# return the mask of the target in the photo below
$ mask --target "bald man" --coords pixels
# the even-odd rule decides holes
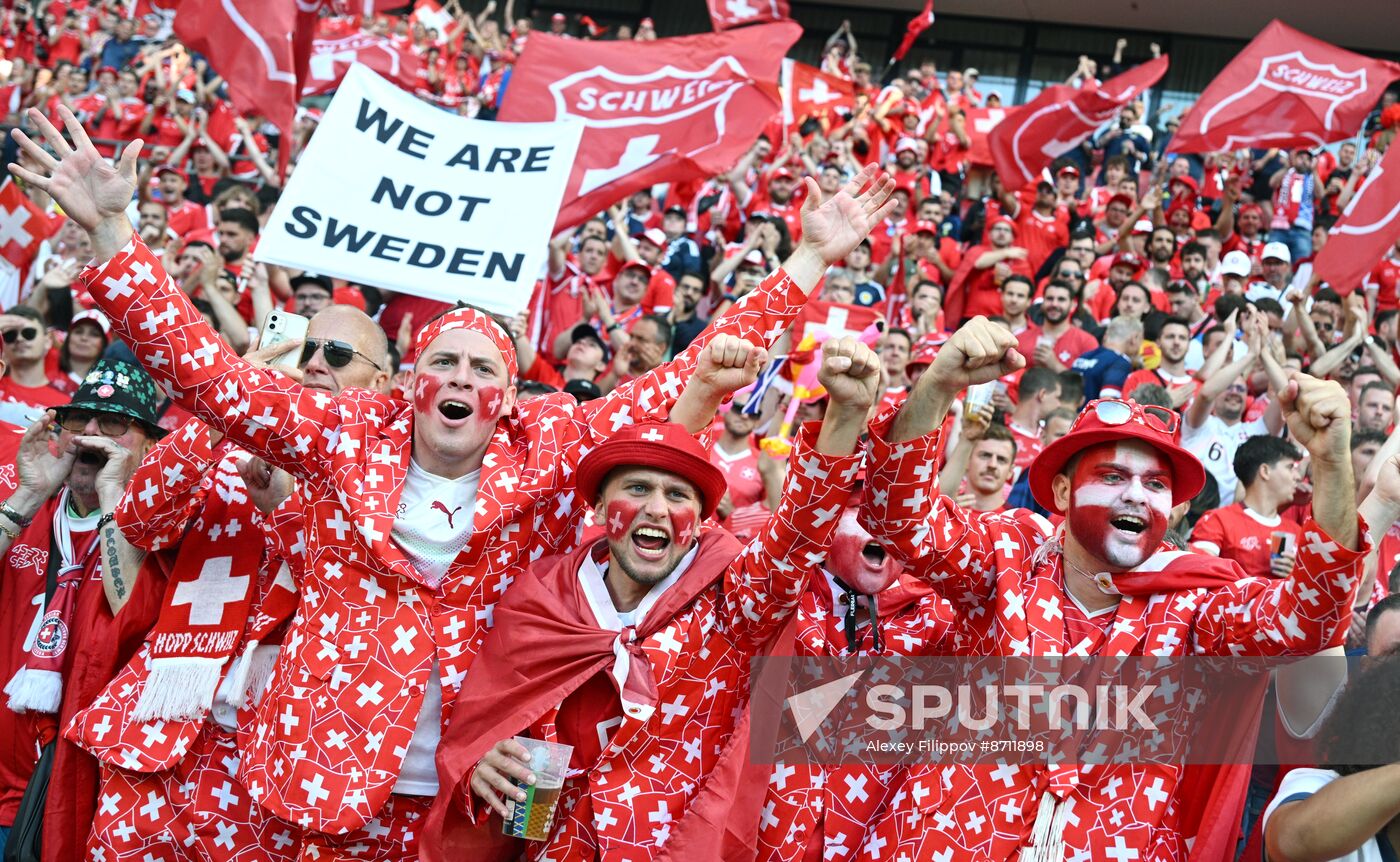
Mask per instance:
[[[87,844],[116,853],[115,860],[141,860],[161,848],[169,835],[191,836],[205,859],[291,859],[299,830],[258,807],[237,776],[236,711],[251,694],[246,679],[267,679],[264,672],[241,673],[234,669],[269,666],[279,648],[266,642],[295,607],[296,596],[285,561],[294,536],[246,551],[247,560],[226,556],[231,544],[211,542],[199,554],[198,539],[186,541],[189,525],[199,523],[201,535],[261,535],[256,525],[293,492],[292,477],[244,451],[218,442],[207,427],[195,418],[151,452],[133,477],[134,487],[154,489],[152,497],[128,496],[117,516],[124,532],[137,545],[153,551],[170,548],[172,575],[166,591],[163,621],[180,587],[188,595],[204,570],[219,570],[216,561],[229,560],[232,575],[255,568],[259,576],[247,579],[246,606],[238,616],[225,614],[230,649],[215,656],[170,656],[160,645],[171,642],[162,623],[150,632],[139,655],[75,724],[74,733],[82,745],[103,761],[100,800],[118,800],[101,806]],[[297,367],[283,371],[308,387],[333,395],[354,387],[388,393],[391,378],[386,334],[365,312],[348,305],[332,305],[314,314],[303,341],[290,341],[248,354],[245,358],[262,366],[285,354],[298,355]],[[140,697],[125,693],[161,690],[150,659],[223,658],[204,700],[152,716]],[[135,809],[154,793],[168,802],[157,818],[144,817]],[[153,721],[164,721],[165,739],[140,732]],[[299,519],[284,521],[280,535],[294,533]]]

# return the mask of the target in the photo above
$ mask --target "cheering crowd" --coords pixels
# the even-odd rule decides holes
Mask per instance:
[[[8,860],[556,859],[1195,860],[1392,859],[1400,795],[1396,762],[1400,546],[1400,242],[1356,284],[1325,284],[1311,263],[1400,128],[1396,90],[1385,92],[1358,138],[1334,148],[1174,154],[1137,101],[1017,192],[971,158],[967,111],[1002,104],[975,71],[906,63],[880,83],[846,23],[827,41],[822,71],[853,84],[854,107],[773,120],[727,173],[643,187],[555,239],[524,311],[511,318],[257,261],[255,248],[280,196],[279,148],[296,164],[319,116],[307,108],[287,134],[232,105],[218,71],[179,45],[161,14],[133,20],[125,3],[17,3],[0,25],[14,185],[51,228],[29,259],[0,272],[0,645],[0,824]],[[1020,762],[986,765],[765,762],[749,736],[754,656],[1337,656],[1364,655],[1349,680],[1342,661],[1289,666],[1257,700],[1259,759],[1298,767]],[[490,4],[477,16],[450,5],[450,34],[405,15],[325,16],[325,26],[388,37],[423,61],[418,96],[453,112],[489,119],[506,96],[532,20]],[[517,736],[573,747],[546,840],[510,839],[501,824],[540,776]],[[583,38],[656,39],[650,19],[624,31],[554,14],[546,29]],[[1122,42],[1113,58],[1082,58],[1069,83],[1086,88],[1124,62]],[[269,314],[309,318],[303,338],[269,339]]]

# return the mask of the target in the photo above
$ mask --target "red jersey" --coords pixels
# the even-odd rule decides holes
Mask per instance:
[[[1205,512],[1192,531],[1191,542],[1192,547],[1207,553],[1237,562],[1248,575],[1267,578],[1272,578],[1270,567],[1274,533],[1284,532],[1292,534],[1291,546],[1295,553],[1302,530],[1296,522],[1278,515],[1267,517],[1247,509],[1241,501],[1229,506]]]
[[[1070,326],[1055,342],[1053,347],[1056,359],[1067,368],[1081,355],[1095,349],[1099,346],[1097,341],[1093,336],[1076,326]],[[1018,349],[1030,364],[1034,364],[1035,347],[1043,334],[1042,328],[1032,324],[1018,334]]]
[[[166,204],[167,212],[168,229],[177,235],[182,237],[193,231],[210,228],[208,215],[204,206],[187,199],[176,205]]]
[[[1392,310],[1400,307],[1400,293],[1397,289],[1400,284],[1400,260],[1392,253],[1379,262],[1363,279],[1363,288],[1367,291],[1375,290],[1377,294],[1376,312]]]
[[[711,461],[726,477],[730,499],[735,509],[742,508],[763,501],[766,496],[761,476],[758,470],[758,454],[750,440],[748,447],[739,454],[728,454],[717,446],[711,451]]]
[[[1017,232],[1016,244],[1026,249],[1028,254],[1026,262],[1032,272],[1036,272],[1054,250],[1069,246],[1069,212],[1064,206],[1057,206],[1050,216],[1042,216],[1034,208],[1023,201],[1016,218]]]
[[[1029,468],[1031,463],[1044,447],[1038,430],[1023,429],[1014,422],[1008,419],[1007,425],[1015,441],[1016,448],[1013,472],[1011,479],[1012,484],[1016,481],[1024,470]]]
[[[0,377],[0,401],[11,402],[29,405],[39,410],[67,405],[71,399],[61,391],[50,384],[34,387],[20,385],[11,376]]]

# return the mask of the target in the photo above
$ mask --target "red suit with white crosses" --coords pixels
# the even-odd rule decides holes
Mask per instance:
[[[1350,618],[1351,600],[1369,544],[1363,521],[1359,550],[1342,548],[1309,519],[1292,578],[1279,580],[1244,577],[1217,586],[1137,595],[1124,590],[1110,628],[1081,638],[1069,634],[1098,629],[1066,592],[1061,551],[1040,547],[1053,539],[1048,521],[1025,510],[983,514],[962,509],[927,483],[912,494],[868,495],[861,519],[912,571],[950,601],[955,612],[953,636],[964,654],[1019,656],[1088,655],[1308,655],[1341,641]],[[1064,860],[1184,860],[1191,854],[1182,811],[1194,801],[1176,792],[1187,771],[1170,765],[1115,765],[1086,768],[1026,766],[946,766],[931,770],[941,780],[926,783],[927,794],[913,807],[918,815],[894,820],[908,827],[877,850],[887,859],[914,848],[915,858],[950,860],[1014,860],[1033,843],[1032,825],[1050,793],[1063,822]],[[868,471],[873,486],[905,486],[938,449],[942,430],[897,445],[887,442],[888,423],[872,425]],[[1187,553],[1179,559],[1203,568],[1215,560]],[[924,843],[927,816],[936,827],[937,846]]]
[[[407,403],[360,389],[334,396],[302,389],[278,375],[252,367],[227,350],[144,245],[134,239],[102,267],[85,271],[83,281],[146,368],[179,402],[239,444],[299,477],[306,506],[305,572],[298,610],[257,715],[241,769],[249,793],[274,813],[317,833],[344,833],[365,826],[390,799],[422,706],[429,675],[437,661],[444,704],[451,704],[491,620],[494,603],[531,560],[575,543],[586,509],[569,489],[571,473],[584,453],[618,428],[638,420],[666,415],[705,344],[721,331],[767,346],[785,329],[807,297],[780,269],[676,358],[599,400],[580,405],[563,393],[526,402],[499,420],[484,455],[470,538],[437,588],[432,588],[390,536],[412,451],[414,409]]]
[[[786,651],[804,657],[952,655],[958,647],[949,641],[953,612],[947,601],[922,582],[901,573],[899,563],[885,553],[858,522],[859,497],[852,497],[843,513],[823,575],[810,583],[798,607],[795,638]],[[905,808],[911,792],[919,799],[927,793],[917,783],[924,769],[853,764],[834,766],[780,762],[774,765],[761,815],[758,859],[796,862],[808,859],[856,858],[866,847],[884,840],[889,812]],[[926,478],[918,475],[897,477],[916,481],[917,486],[865,488],[861,494],[902,495],[927,485]]]
[[[815,449],[818,423],[809,423],[798,435],[779,508],[754,540],[744,547],[722,530],[702,535],[694,560],[647,614],[645,626],[661,629],[637,640],[655,683],[655,707],[640,707],[623,696],[615,716],[598,726],[617,724],[594,761],[586,757],[577,776],[566,780],[549,840],[526,844],[525,859],[594,859],[617,862],[665,858],[683,860],[720,858],[720,841],[696,840],[689,816],[726,822],[731,832],[745,833],[736,821],[757,809],[766,770],[746,767],[747,780],[736,775],[746,758],[750,660],[782,631],[826,551],[863,455],[824,455]],[[521,733],[534,738],[578,743],[560,731],[588,733],[556,703],[526,727],[493,726],[491,736]],[[593,599],[579,565],[598,545],[546,563],[545,583],[556,577],[579,582],[590,603],[612,605],[606,595]],[[504,626],[486,648],[509,663],[525,649],[522,633]],[[455,811],[447,813],[446,844],[424,842],[424,859],[470,858],[451,842],[453,821],[463,815]],[[471,817],[493,831],[500,831],[498,819],[473,795]],[[499,688],[476,693],[483,712],[500,700]],[[671,608],[668,593],[697,590],[686,603]],[[709,572],[694,584],[686,584],[689,575]],[[650,615],[665,609],[670,613],[655,622]],[[476,749],[494,744],[495,738],[478,741]],[[469,681],[463,702],[474,694]],[[470,772],[459,786],[464,794]],[[736,801],[747,792],[750,803]]]
[[[76,716],[65,733],[103,762],[99,806],[88,844],[91,855],[107,862],[183,862],[187,860],[291,860],[301,830],[267,812],[255,803],[239,778],[240,757],[236,735],[209,715],[183,720],[135,720],[138,697],[150,680],[153,631],[135,658],[123,668],[93,704]],[[136,546],[152,552],[180,547],[188,529],[198,530],[216,540],[263,544],[265,549],[249,555],[257,560],[251,607],[261,607],[270,591],[295,591],[286,567],[264,540],[265,521],[250,504],[242,508],[249,522],[228,514],[217,498],[246,500],[247,492],[236,466],[248,454],[229,446],[212,447],[207,425],[193,419],[155,446],[136,470],[116,517],[125,537]],[[225,683],[236,666],[250,627],[246,625],[222,671]],[[198,565],[203,561],[179,557],[173,565]],[[258,613],[248,613],[246,623],[252,624]],[[236,579],[249,573],[229,570]],[[172,580],[170,590],[182,587]]]

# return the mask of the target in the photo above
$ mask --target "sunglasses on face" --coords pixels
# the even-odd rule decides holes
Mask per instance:
[[[3,334],[3,339],[6,344],[14,344],[18,340],[22,339],[28,341],[36,339],[39,335],[39,331],[37,327],[27,326],[22,328],[6,330]]]
[[[98,430],[105,436],[116,437],[124,435],[134,421],[131,417],[119,414],[78,409],[65,409],[58,413],[58,424],[65,430],[77,433],[83,432],[94,418],[98,421]]]
[[[370,364],[378,370],[382,370],[379,365],[366,355],[355,349],[348,343],[338,340],[306,339],[304,345],[298,366],[305,367],[318,351],[322,351],[326,363],[332,368],[338,369],[346,367],[355,357],[359,357]]]

